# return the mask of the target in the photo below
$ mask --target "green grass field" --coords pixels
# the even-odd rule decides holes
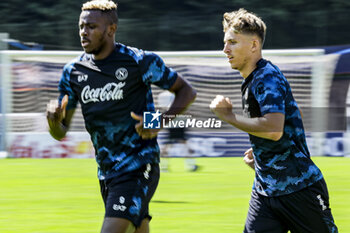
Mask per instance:
[[[94,159],[1,159],[0,164],[0,233],[20,232],[25,233],[80,233],[99,232],[103,217],[103,205],[96,176],[96,165]],[[191,173],[184,170],[183,159],[171,159],[171,172],[161,174],[160,184],[150,207],[152,216],[151,233],[231,233],[242,232],[247,211],[253,176],[253,171],[243,164],[242,158],[200,158],[196,160],[202,168],[199,172]],[[330,194],[331,207],[340,233],[350,232],[350,158],[337,158],[315,157],[314,160],[324,173],[327,182]]]

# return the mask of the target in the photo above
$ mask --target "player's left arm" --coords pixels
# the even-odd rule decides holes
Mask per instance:
[[[169,108],[167,112],[163,113],[169,116],[172,115],[174,116],[183,112],[187,109],[189,105],[193,102],[196,97],[196,92],[194,88],[179,74],[177,74],[177,77],[174,83],[170,88],[169,91],[175,94],[175,98],[172,104]],[[131,117],[139,122],[135,126],[136,132],[144,139],[150,139],[156,137],[160,129],[151,129],[143,130],[143,117],[132,112],[131,113]],[[165,118],[168,120],[171,118]]]
[[[188,81],[183,78],[179,73],[178,75],[175,82],[171,87],[169,91],[175,94],[175,98],[173,102],[169,108],[164,114],[170,115],[174,115],[182,113],[188,108],[195,99],[196,97],[196,92],[195,90]]]
[[[165,65],[164,61],[160,58],[157,54],[149,52],[144,52],[142,58],[139,63],[140,67],[142,80],[145,84],[149,86],[153,84],[163,89],[167,89],[175,94],[175,98],[172,104],[166,114],[171,114],[175,115],[183,112],[194,100],[196,96],[196,92],[190,84],[178,73]],[[144,139],[150,139],[156,137],[160,129],[151,129],[143,130],[143,118],[141,115],[137,115],[133,112],[131,112],[131,117],[139,122],[135,126],[137,133]]]

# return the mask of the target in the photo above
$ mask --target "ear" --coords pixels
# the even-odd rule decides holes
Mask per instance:
[[[112,24],[108,26],[108,36],[113,37],[115,34],[117,29],[117,25],[116,24]]]
[[[259,39],[255,37],[252,39],[252,43],[251,46],[252,52],[255,52],[259,50],[261,46],[259,45],[261,44]]]

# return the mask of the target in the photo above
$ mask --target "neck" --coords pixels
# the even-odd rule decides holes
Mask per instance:
[[[112,42],[107,43],[105,47],[102,49],[101,50],[98,54],[93,54],[93,59],[96,60],[100,60],[104,59],[110,55],[114,49],[115,48],[115,44],[114,41],[110,41]]]
[[[248,77],[255,69],[257,66],[257,62],[262,58],[261,54],[258,56],[257,56],[250,60],[250,62],[246,64],[246,65],[241,71],[240,69],[240,74],[244,79]]]

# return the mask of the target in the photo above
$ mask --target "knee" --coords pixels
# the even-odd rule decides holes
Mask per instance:
[[[102,226],[101,233],[133,233],[135,232],[135,228],[131,222],[129,220],[120,218],[105,218]]]

